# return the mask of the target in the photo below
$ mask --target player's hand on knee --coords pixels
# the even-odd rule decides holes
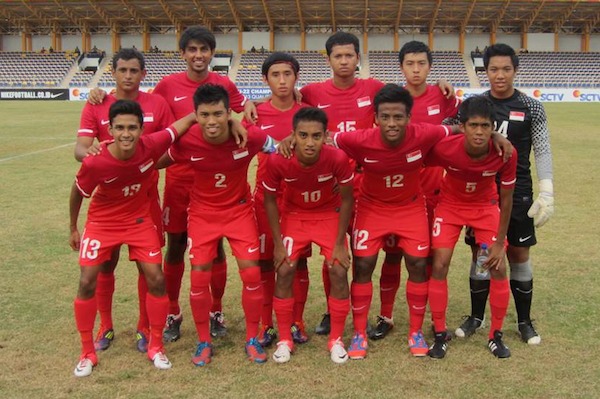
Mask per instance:
[[[336,245],[334,248],[331,261],[328,261],[328,266],[333,267],[336,263],[340,265],[347,270],[351,267],[351,259],[347,249],[344,245]]]
[[[282,265],[285,266],[292,266],[292,263],[287,254],[287,251],[283,245],[279,246],[275,246],[274,250],[273,259],[275,271],[277,271]]]
[[[102,103],[107,94],[105,91],[97,87],[90,90],[88,98],[88,102],[93,105],[98,105]]]
[[[486,269],[491,270],[499,270],[500,266],[501,266],[505,256],[504,242],[495,242],[490,248],[487,261],[485,264]]]
[[[531,218],[533,218],[535,227],[541,227],[551,218],[554,213],[554,207],[553,184],[552,180],[548,179],[544,179],[539,181],[540,193],[528,211],[527,215]]]

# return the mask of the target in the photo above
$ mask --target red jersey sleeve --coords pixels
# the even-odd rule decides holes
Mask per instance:
[[[77,134],[77,136],[89,137],[94,138],[99,137],[99,134],[97,126],[97,118],[95,112],[95,106],[91,104],[87,101],[82,111],[80,121],[80,125]]]
[[[100,182],[99,177],[97,171],[95,167],[96,162],[94,157],[87,157],[83,159],[82,164],[76,176],[75,181],[77,188],[83,197],[90,198],[92,194]],[[102,150],[104,151],[108,151],[104,144]]]
[[[150,135],[142,136],[142,140],[144,140],[144,144],[151,152],[151,157],[156,160],[162,156],[169,148],[175,141],[177,134],[176,130],[172,127],[168,127],[168,128],[159,132]]]
[[[280,169],[281,165],[278,158],[282,156],[276,154],[272,154],[266,157],[266,172],[262,183],[264,189],[273,194],[276,194],[280,189],[280,184],[282,177]]]

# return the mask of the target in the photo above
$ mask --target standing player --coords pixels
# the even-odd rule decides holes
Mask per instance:
[[[324,145],[327,134],[327,118],[324,112],[316,108],[305,108],[295,113],[293,121],[293,136],[295,140],[294,157],[287,159],[281,156],[270,156],[267,166],[267,174],[263,184],[265,190],[265,206],[274,239],[274,254],[277,279],[273,301],[281,336],[272,359],[279,363],[289,362],[294,346],[290,328],[293,322],[294,295],[292,287],[298,259],[306,247],[313,243],[319,245],[327,263],[331,284],[331,294],[328,298],[328,306],[331,311],[331,329],[328,346],[332,362],[343,363],[349,359],[342,341],[345,323],[350,307],[347,273],[350,263],[347,246],[346,235],[354,204],[352,182],[354,174],[347,157],[343,152]],[[277,194],[283,183],[285,188],[281,205],[281,221],[277,201]],[[339,195],[334,190],[334,185],[339,185]]]
[[[224,87],[228,92],[232,109],[237,112],[244,112],[249,116],[256,117],[256,110],[253,103],[247,100],[227,77],[209,71],[209,65],[215,53],[216,41],[213,33],[201,26],[190,26],[183,33],[179,42],[180,53],[187,65],[187,71],[170,75],[162,79],[153,92],[165,98],[177,118],[194,111],[193,95],[198,87],[205,84],[215,84]],[[184,255],[187,243],[187,210],[190,198],[189,189],[193,185],[194,173],[188,164],[179,164],[167,169],[163,207],[163,219],[168,238],[168,244],[164,267],[165,278],[170,302],[169,314],[164,334],[165,341],[176,341],[180,336],[180,327],[182,320],[181,310],[179,304],[179,294],[184,268]],[[221,241],[213,266],[211,286],[212,299],[211,318],[211,333],[214,337],[226,334],[221,305],[226,283],[226,260]]]
[[[414,103],[411,114],[411,123],[427,123],[439,125],[447,118],[455,118],[460,102],[456,97],[448,97],[443,94],[438,85],[430,85],[426,83],[433,62],[433,58],[429,47],[424,43],[417,41],[410,41],[403,45],[399,53],[400,68],[406,80],[405,87],[413,98]],[[384,338],[393,327],[393,308],[396,294],[400,284],[400,273],[401,269],[399,263],[389,262],[384,262],[381,272],[380,286],[381,312],[377,319],[377,324],[369,333],[369,338],[376,340]],[[437,199],[443,174],[443,168],[437,167],[424,167],[421,172],[421,186],[426,199],[428,220],[431,229],[433,219],[433,211],[437,203]],[[428,274],[430,274],[431,262],[432,257],[428,256]]]
[[[191,277],[190,303],[198,335],[198,344],[192,362],[199,367],[210,363],[212,356],[212,347],[209,323],[212,300],[209,286],[213,267],[212,259],[216,256],[218,242],[225,236],[228,240],[237,261],[242,282],[242,302],[246,324],[246,353],[251,361],[261,363],[266,361],[266,354],[257,339],[258,329],[263,300],[263,290],[258,262],[260,248],[250,189],[247,180],[247,172],[250,161],[260,151],[269,152],[274,151],[273,139],[260,129],[254,127],[248,137],[248,146],[240,149],[231,134],[229,122],[231,112],[227,90],[221,86],[207,84],[199,87],[194,94],[194,101],[199,128],[192,130],[186,139],[171,147],[161,166],[174,162],[189,164],[195,173],[190,196],[188,230],[189,257],[192,266]]]
[[[429,235],[425,202],[421,193],[419,175],[425,157],[434,144],[452,132],[451,127],[409,123],[413,101],[409,91],[390,83],[377,93],[374,100],[376,122],[380,127],[352,132],[338,132],[333,141],[352,158],[363,165],[364,171],[356,206],[356,213],[353,228],[354,273],[351,289],[353,320],[355,332],[348,350],[350,358],[361,359],[366,356],[368,347],[366,335],[367,319],[372,297],[372,274],[376,265],[377,255],[387,237],[392,234],[398,236],[398,245],[403,251],[409,276],[406,287],[410,319],[409,326],[409,349],[414,356],[426,356],[428,348],[421,330],[427,301],[428,284],[425,267],[429,246]]]
[[[460,126],[465,134],[446,138],[435,146],[427,159],[428,164],[444,167],[447,172],[442,185],[439,202],[435,210],[432,240],[434,258],[432,276],[429,282],[429,302],[435,329],[435,341],[429,351],[429,357],[443,358],[447,352],[446,312],[448,301],[447,275],[456,242],[464,225],[470,226],[474,231],[477,245],[489,244],[489,255],[485,265],[491,278],[490,287],[490,303],[492,320],[489,332],[488,347],[495,356],[501,358],[510,357],[510,350],[503,344],[501,331],[509,300],[509,285],[506,274],[505,256],[506,236],[511,213],[516,174],[517,159],[515,155],[506,163],[494,149],[491,140],[495,117],[493,104],[486,97],[476,96],[466,100],[460,107]],[[496,184],[496,178],[500,183],[500,195]]]
[[[139,103],[144,113],[144,134],[149,134],[166,129],[174,121],[173,116],[169,107],[163,98],[139,91],[140,85],[146,74],[145,63],[143,55],[135,49],[125,48],[116,53],[112,60],[112,75],[115,81],[116,89],[115,93],[107,96],[102,104],[94,105],[86,103],[82,112],[75,149],[75,158],[80,162],[85,158],[95,139],[100,142],[112,139],[109,129],[109,107],[119,99],[129,99]],[[115,285],[114,271],[119,257],[119,247],[116,247],[110,259],[103,264],[97,279],[96,296],[101,322],[95,344],[96,350],[107,350],[114,337],[112,318],[112,301]],[[147,289],[146,280],[140,268],[138,279],[139,315],[136,335],[137,347],[140,352],[147,352],[149,323],[145,303]],[[153,170],[153,184],[149,191],[153,222],[157,227],[161,247],[164,246],[164,239],[162,219],[157,183],[159,176],[158,172]]]
[[[141,137],[144,115],[139,104],[129,100],[119,100],[112,105],[109,111],[109,129],[115,140],[101,145],[101,154],[85,158],[71,190],[70,203],[70,245],[73,250],[79,250],[80,272],[79,288],[74,304],[75,321],[81,338],[82,348],[80,359],[74,371],[77,377],[89,376],[98,361],[93,340],[93,330],[97,309],[95,294],[97,277],[104,263],[110,259],[115,249],[125,244],[129,246],[130,260],[135,260],[147,281],[146,307],[150,325],[150,339],[148,345],[147,356],[158,369],[168,369],[172,367],[164,352],[162,341],[162,329],[168,308],[168,303],[161,266],[162,257],[160,244],[151,215],[149,192],[155,184],[154,165],[173,141],[193,123],[193,115],[174,123],[172,127],[158,133]],[[83,197],[92,197],[85,228],[81,236],[77,224]]]
[[[280,141],[289,136],[292,129],[292,118],[297,111],[306,105],[295,102],[294,91],[300,68],[298,61],[292,56],[286,53],[274,52],[264,62],[262,66],[263,81],[270,86],[272,94],[269,100],[257,106],[258,118],[255,122],[256,126],[267,133],[276,140]],[[273,262],[273,240],[264,206],[264,189],[262,184],[267,172],[266,162],[268,155],[259,152],[254,199],[254,205],[259,235],[260,251],[261,280],[263,284],[264,302],[261,316],[262,326],[259,335],[259,343],[264,347],[270,346],[277,336],[273,321],[273,298],[275,286],[275,274]],[[297,260],[300,265],[300,272],[294,281],[295,297],[296,302],[294,318],[293,335],[294,342],[303,343],[307,341],[302,320],[302,315],[308,289],[300,289],[308,279],[308,271],[306,267],[306,256]]]
[[[486,49],[483,56],[485,69],[491,86],[490,90],[484,93],[494,103],[496,112],[495,129],[510,140],[518,151],[517,178],[513,199],[513,208],[507,236],[508,240],[507,256],[510,268],[510,283],[517,313],[518,329],[522,340],[531,345],[539,344],[542,340],[534,327],[530,315],[533,287],[532,267],[530,257],[530,247],[536,244],[535,228],[544,225],[554,213],[553,178],[553,163],[545,112],[542,104],[514,88],[514,78],[518,68],[519,60],[513,48],[505,44],[495,44]],[[473,260],[470,277],[471,301],[472,309],[471,314],[455,332],[458,337],[468,337],[482,326],[485,307],[490,287],[490,280],[478,278],[475,274]],[[530,156],[533,147],[539,185],[538,197],[534,202],[533,197]]]

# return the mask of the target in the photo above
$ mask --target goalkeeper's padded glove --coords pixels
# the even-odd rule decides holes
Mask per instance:
[[[543,179],[539,181],[539,187],[540,191],[538,197],[534,202],[528,211],[527,215],[534,220],[534,227],[542,227],[550,218],[554,213],[553,183],[551,179]]]

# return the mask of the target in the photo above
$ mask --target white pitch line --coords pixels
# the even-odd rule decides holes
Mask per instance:
[[[12,160],[37,154],[51,151],[69,146],[71,146],[75,144],[73,143],[69,143],[65,144],[46,149],[31,152],[14,156],[5,158],[0,158],[0,162],[3,162]]]

